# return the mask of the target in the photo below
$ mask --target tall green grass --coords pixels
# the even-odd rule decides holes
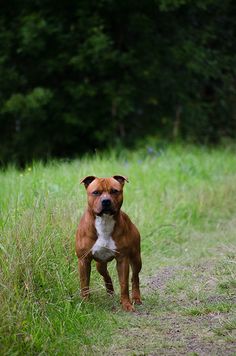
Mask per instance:
[[[115,174],[122,174],[129,177],[130,183],[126,185],[123,208],[137,225],[142,235],[143,275],[151,274],[162,265],[175,263],[178,258],[191,263],[210,252],[218,237],[197,241],[191,231],[206,231],[209,235],[214,226],[231,217],[236,210],[236,152],[234,147],[229,149],[221,148],[214,150],[189,146],[172,146],[161,150],[117,153],[113,152],[70,162],[52,162],[46,165],[36,163],[21,171],[11,167],[0,173],[0,202],[1,206],[0,219],[1,234],[0,245],[0,316],[0,353],[6,355],[90,354],[97,353],[109,341],[114,330],[119,327],[121,311],[119,307],[118,296],[113,300],[107,297],[100,277],[94,272],[92,276],[92,288],[94,292],[90,302],[86,304],[80,299],[77,266],[77,260],[74,249],[74,240],[77,224],[86,204],[86,195],[83,187],[79,185],[79,180],[87,175],[108,176]],[[116,280],[115,263],[109,269]],[[119,290],[116,282],[117,295]]]

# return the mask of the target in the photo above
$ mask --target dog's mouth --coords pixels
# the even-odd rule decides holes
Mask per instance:
[[[115,214],[115,210],[111,208],[104,208],[96,215],[101,216],[105,214],[108,215],[113,215]]]

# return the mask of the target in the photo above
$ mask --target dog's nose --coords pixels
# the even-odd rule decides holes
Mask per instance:
[[[111,206],[111,200],[109,199],[103,199],[102,202],[102,207],[107,208]]]

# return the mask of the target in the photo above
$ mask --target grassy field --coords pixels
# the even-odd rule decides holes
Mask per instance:
[[[220,148],[213,150],[188,146],[171,146],[164,149],[133,152],[125,152],[121,154],[109,153],[71,162],[53,162],[45,166],[39,163],[29,166],[23,172],[11,167],[0,173],[0,224],[1,228],[0,249],[0,355],[7,355],[166,355],[178,354],[199,355],[235,355],[236,345],[236,320],[235,316],[236,288],[236,147]],[[141,289],[143,296],[143,305],[137,308],[137,313],[129,314],[122,311],[119,304],[119,291],[114,261],[110,263],[110,271],[115,282],[116,296],[112,298],[107,297],[100,277],[93,267],[92,274],[92,296],[89,303],[85,303],[80,299],[76,257],[74,249],[75,231],[86,202],[85,188],[79,185],[79,180],[87,175],[108,176],[115,174],[128,175],[130,182],[125,188],[125,199],[123,208],[137,225],[142,235],[142,247],[143,269],[141,275]]]

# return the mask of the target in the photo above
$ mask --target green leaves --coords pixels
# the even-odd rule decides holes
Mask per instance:
[[[236,66],[235,45],[236,30],[235,19],[235,5],[232,1],[196,0],[156,0],[135,2],[131,1],[119,2],[112,0],[101,0],[94,2],[61,2],[56,5],[52,2],[38,2],[34,7],[30,2],[22,0],[20,5],[7,3],[1,8],[0,21],[0,160],[3,164],[14,159],[19,162],[51,156],[71,156],[116,145],[131,146],[144,137],[150,135],[173,139],[183,139],[201,142],[219,142],[223,136],[236,138],[235,103],[236,88],[235,83]]]
[[[13,94],[5,103],[5,105],[3,109],[3,112],[9,113],[22,116],[22,117],[26,117],[35,113],[33,112],[38,112],[38,110],[42,109],[49,103],[53,96],[52,92],[48,89],[40,88],[40,87],[32,90],[29,94],[25,95],[19,94]],[[34,116],[31,117],[34,118]]]

